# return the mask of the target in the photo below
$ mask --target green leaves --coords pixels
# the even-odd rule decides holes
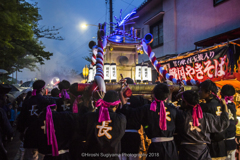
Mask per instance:
[[[37,3],[33,4],[28,3],[24,0],[1,0],[0,5],[0,64],[0,68],[7,70],[10,74],[17,70],[19,71],[24,68],[27,68],[33,71],[37,68],[36,63],[44,64],[44,60],[50,60],[50,57],[54,54],[44,50],[44,44],[38,38],[45,38],[59,40],[64,40],[59,34],[59,30],[62,28],[55,28],[55,25],[51,28],[45,27],[46,26],[40,27],[38,25],[38,21],[42,19],[42,18],[38,11]]]

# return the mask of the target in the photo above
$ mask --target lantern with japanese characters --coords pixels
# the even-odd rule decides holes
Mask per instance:
[[[104,63],[104,81],[106,82],[110,82],[110,64],[108,63]]]
[[[116,82],[117,78],[117,72],[116,63],[111,63],[110,69],[111,75],[110,74],[111,80],[111,82]]]
[[[148,81],[151,82],[152,82],[152,70],[151,66],[148,66]]]
[[[136,82],[141,82],[141,81],[142,77],[141,79],[142,72],[142,68],[141,64],[137,64],[136,66],[135,79]]]
[[[148,68],[147,64],[143,64],[142,67],[142,82],[146,83],[147,81],[148,83],[148,77],[149,79],[148,74]]]

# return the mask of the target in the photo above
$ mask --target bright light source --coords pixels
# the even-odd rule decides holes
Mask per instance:
[[[81,28],[83,29],[86,29],[88,25],[84,23],[85,24],[81,24]]]

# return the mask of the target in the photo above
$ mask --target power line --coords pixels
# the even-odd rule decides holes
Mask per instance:
[[[127,6],[123,12],[123,13],[127,10],[130,5],[132,5],[132,2],[135,0],[132,0],[128,6]]]
[[[133,5],[132,4],[127,2],[123,0],[120,1],[126,2],[125,3],[130,5],[134,7],[135,7],[137,6]]]

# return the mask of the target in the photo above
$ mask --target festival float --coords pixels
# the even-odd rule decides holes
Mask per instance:
[[[234,99],[237,109],[238,120],[240,120],[240,99],[240,56],[240,45],[233,40],[195,51],[194,52],[181,54],[176,56],[168,55],[157,59],[154,52],[152,50],[150,44],[153,40],[153,36],[149,33],[142,39],[137,37],[137,30],[132,27],[130,31],[125,30],[125,25],[133,24],[135,22],[128,22],[139,17],[132,17],[136,10],[134,10],[122,19],[121,14],[119,19],[115,18],[117,22],[116,25],[116,29],[110,35],[106,35],[106,24],[99,24],[98,37],[98,45],[93,41],[89,42],[89,46],[92,50],[92,59],[89,71],[88,84],[79,84],[77,89],[79,92],[83,92],[87,89],[91,88],[92,91],[97,90],[104,92],[108,90],[114,90],[119,91],[123,85],[118,83],[121,79],[120,73],[125,77],[129,77],[135,80],[135,84],[128,85],[133,95],[142,95],[149,99],[155,84],[152,84],[152,68],[154,68],[158,74],[160,82],[167,82],[173,89],[176,92],[183,87],[183,90],[197,90],[200,83],[208,79],[212,80],[220,88],[226,84],[230,84],[234,86],[237,92]],[[153,66],[148,66],[148,64],[138,63],[138,53],[147,54],[152,65]],[[240,124],[237,128],[237,134],[240,135]]]

